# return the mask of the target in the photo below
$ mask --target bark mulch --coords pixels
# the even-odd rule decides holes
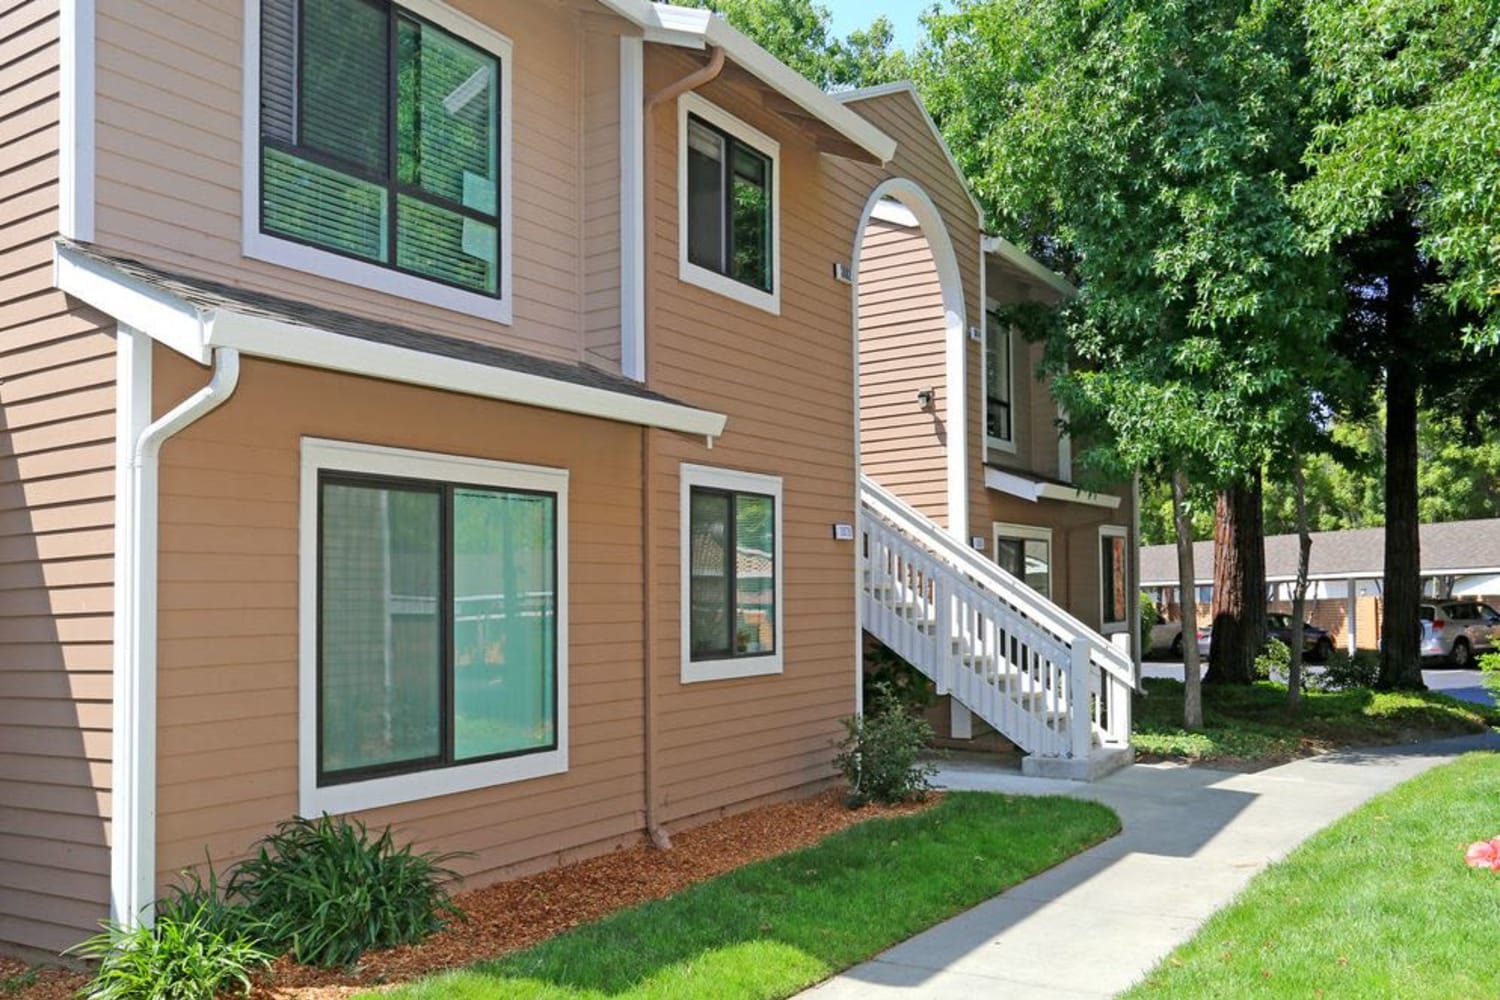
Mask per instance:
[[[672,835],[672,850],[660,851],[646,845],[624,848],[602,856],[457,895],[454,899],[468,917],[417,945],[369,953],[352,969],[327,970],[298,966],[283,957],[257,979],[254,1000],[334,1000],[374,986],[403,982],[432,972],[458,967],[521,949],[580,924],[596,920],[616,910],[661,897],[743,865],[811,845],[828,835],[868,819],[909,814],[931,807],[939,798],[893,807],[870,806],[857,811],[846,809],[841,791],[832,790],[812,798],[763,806]],[[26,966],[0,958],[0,997],[18,1000],[63,1000],[74,995],[84,977],[60,970],[35,970],[37,981],[6,993],[7,977],[26,974]]]

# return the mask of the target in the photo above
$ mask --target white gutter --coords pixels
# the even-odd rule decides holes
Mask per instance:
[[[117,921],[151,923],[156,877],[157,614],[158,608],[159,453],[165,441],[226,402],[237,387],[240,371],[239,352],[229,348],[212,352],[213,372],[209,383],[144,429],[132,441],[127,480],[119,492],[121,517],[128,517],[128,534],[117,524],[117,538],[125,543],[119,547],[115,612],[125,620],[117,624],[116,637],[125,641],[116,651],[112,796],[114,800],[111,855],[112,910]],[[129,419],[140,422],[150,413],[149,342],[138,332],[122,328],[120,354],[131,356]],[[146,399],[135,398],[143,383],[147,388]],[[117,585],[122,578],[127,584],[122,594]]]
[[[1018,268],[1029,276],[1051,288],[1065,298],[1071,298],[1078,295],[1078,289],[1060,275],[1052,271],[1001,236],[986,236],[984,242],[984,250],[986,254],[997,256]]]
[[[54,286],[203,365],[208,363],[215,349],[232,348],[245,355],[527,405],[655,427],[712,439],[723,436],[728,416],[666,400],[645,397],[340,334],[331,331],[225,308],[200,308],[148,282],[139,280],[87,255],[59,245],[54,254]]]
[[[732,26],[724,19],[707,10],[639,0],[600,0],[601,4],[641,28],[646,42],[699,50],[717,47],[724,49],[729,59],[810,116],[818,120],[882,164],[890,163],[898,143],[868,120],[850,110]]]
[[[1089,492],[1077,488],[1039,480],[987,466],[985,470],[985,484],[987,488],[1032,502],[1047,500],[1076,503],[1117,511],[1122,501],[1119,496]]]

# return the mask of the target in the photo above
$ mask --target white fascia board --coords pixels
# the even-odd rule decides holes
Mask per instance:
[[[1082,504],[1116,511],[1121,505],[1121,497],[1114,495],[1088,492],[1077,488],[1046,482],[1037,483],[1038,498]]]
[[[119,323],[142,332],[200,364],[207,364],[211,356],[204,334],[204,315],[182,300],[147,283],[138,281],[105,264],[100,263],[59,245],[54,248],[54,287],[112,317]]]
[[[908,79],[885,84],[845,91],[831,95],[843,105],[903,93],[909,94],[917,106],[928,129],[940,147],[953,174],[960,184],[973,207],[980,228],[984,229],[984,215],[982,207],[970,188],[964,173],[959,166],[940,130],[931,116],[914,83]]]
[[[1001,236],[985,236],[983,249],[986,254],[1000,257],[1034,278],[1050,287],[1066,298],[1076,297],[1078,289],[1057,273],[1052,271]]]
[[[868,153],[882,164],[890,163],[898,144],[872,123],[847,108],[722,19],[707,10],[655,3],[648,21],[642,24],[646,41],[697,49],[715,46],[723,49],[728,59]],[[606,0],[607,5],[628,17],[626,10],[633,5],[611,3]]]
[[[251,356],[504,401],[715,438],[722,435],[728,420],[725,415],[668,402],[637,397],[626,394],[375,342],[267,318],[224,310],[214,314],[207,326],[207,348],[231,347]]]
[[[1033,503],[1048,500],[1076,503],[1112,510],[1118,509],[1121,503],[1121,497],[1107,494],[1090,493],[1076,488],[1033,479],[1026,476],[987,466],[985,470],[985,484],[987,488],[1023,499]]]

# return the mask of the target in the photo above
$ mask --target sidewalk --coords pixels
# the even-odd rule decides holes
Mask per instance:
[[[951,1000],[1108,998],[1132,985],[1173,948],[1189,938],[1208,916],[1229,902],[1254,875],[1319,830],[1373,796],[1459,754],[1476,749],[1500,749],[1500,735],[1490,734],[1432,743],[1329,754],[1250,774],[1162,765],[1134,765],[1091,785],[1026,778],[965,761],[944,768],[936,782],[946,788],[1027,794],[1068,794],[1099,801],[1118,811],[1124,826],[1119,836],[802,994],[809,1000],[900,997]]]

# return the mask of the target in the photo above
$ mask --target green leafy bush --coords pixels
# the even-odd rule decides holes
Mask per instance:
[[[75,954],[100,961],[98,969],[80,994],[88,1000],[210,1000],[228,991],[249,993],[251,970],[269,962],[273,956],[245,936],[227,934],[216,926],[215,904],[205,903],[194,909],[179,905],[158,916],[153,927],[129,927],[106,921],[104,931],[70,950]]]
[[[1309,675],[1309,681],[1315,681],[1318,688],[1325,691],[1341,691],[1359,688],[1373,688],[1378,680],[1380,663],[1378,651],[1360,649],[1352,656],[1341,650],[1334,650],[1330,655],[1320,675]]]
[[[839,743],[834,765],[849,783],[849,804],[856,809],[870,802],[895,803],[922,798],[931,787],[929,780],[937,768],[919,758],[935,734],[928,723],[905,708],[888,684],[877,684],[874,689],[874,696],[865,715],[842,720],[847,736]]]
[[[1482,672],[1482,684],[1500,700],[1500,651],[1483,654],[1479,659],[1479,665]]]
[[[1146,591],[1141,591],[1139,598],[1139,647],[1143,656],[1152,653],[1152,632],[1160,617],[1161,612],[1153,598]]]
[[[1291,659],[1290,649],[1287,644],[1274,637],[1268,640],[1265,646],[1257,656],[1255,662],[1256,677],[1260,680],[1268,680],[1278,675],[1285,676],[1289,670]]]
[[[872,638],[867,638],[864,652],[865,670],[863,682],[865,704],[874,704],[878,699],[881,686],[886,686],[899,702],[910,711],[919,711],[931,705],[935,697],[935,687],[931,681],[892,650]]]
[[[413,852],[410,845],[396,848],[389,828],[373,840],[363,824],[325,816],[317,820],[297,818],[279,824],[276,831],[259,841],[255,855],[237,865],[228,879],[227,896],[242,901],[268,947],[291,954],[298,963],[327,966],[351,964],[366,951],[419,941],[442,927],[446,916],[462,916],[442,887],[456,876],[443,864],[455,856]]]

